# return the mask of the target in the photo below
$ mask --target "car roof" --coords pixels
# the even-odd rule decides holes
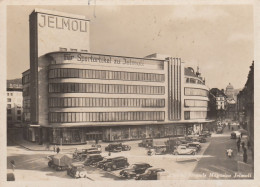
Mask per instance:
[[[165,169],[161,168],[151,168],[147,170],[154,171],[161,171],[159,170],[165,171]]]
[[[101,156],[100,154],[92,154],[90,155],[88,156],[90,157]]]
[[[136,163],[132,164],[134,165],[147,165],[149,163],[142,162],[138,162]],[[149,165],[150,165],[151,164],[149,164]]]

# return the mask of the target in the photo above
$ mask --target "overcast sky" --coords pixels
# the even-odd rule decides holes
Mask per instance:
[[[154,6],[47,6],[9,6],[7,10],[7,79],[21,78],[23,72],[29,68],[29,14],[36,8],[41,8],[77,14],[84,15],[91,20],[90,27],[90,46],[91,52],[126,56],[143,57],[153,53],[168,54],[174,57],[179,57],[185,62],[185,66],[190,66],[195,69],[199,65],[203,77],[206,77],[206,84],[210,87],[224,88],[230,83],[236,88],[243,88],[253,59],[253,7],[250,5],[197,5],[189,6],[185,5],[165,6],[159,6]]]

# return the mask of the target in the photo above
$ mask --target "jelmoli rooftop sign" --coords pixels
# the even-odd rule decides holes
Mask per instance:
[[[41,27],[47,27],[55,29],[64,29],[72,31],[81,32],[87,32],[87,21],[83,20],[70,18],[62,17],[51,15],[43,14],[39,14],[38,22],[38,26]]]
[[[57,53],[52,53],[48,54],[53,58],[52,64],[73,63],[82,64],[99,65],[126,66],[132,66],[139,67],[141,68],[145,66],[149,69],[163,69],[163,63],[165,63],[161,60],[139,59],[141,58],[123,57],[111,56],[95,54],[79,53],[71,53],[55,52]]]

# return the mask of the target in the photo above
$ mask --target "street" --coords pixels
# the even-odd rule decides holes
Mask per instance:
[[[126,156],[130,165],[139,162],[147,162],[152,166],[158,168],[163,168],[168,174],[168,179],[219,179],[217,178],[226,179],[233,179],[241,173],[239,173],[237,161],[238,159],[236,147],[236,140],[230,138],[230,132],[226,128],[223,134],[213,134],[212,137],[208,137],[206,143],[202,143],[202,148],[200,152],[194,156],[165,154],[167,155],[156,155],[150,156],[146,155],[147,149],[137,146],[140,141],[135,141],[123,142],[133,148],[129,151],[124,151],[117,153],[112,153],[111,157],[120,156]],[[14,173],[15,175],[16,181],[51,180],[72,180],[74,179],[67,175],[66,171],[56,171],[53,169],[48,167],[48,161],[47,156],[55,153],[51,151],[29,151],[15,145],[9,144],[7,152],[8,153],[7,164],[8,170],[11,171],[11,166],[10,161],[14,160],[16,164]],[[108,172],[98,168],[86,166],[88,173],[88,179],[77,179],[80,180],[91,180],[95,181],[118,180],[130,180],[120,177],[119,170]],[[231,159],[226,156],[226,148],[230,148],[234,150],[234,155]],[[102,143],[102,156],[108,157],[108,152],[104,152],[104,148],[108,143]],[[70,149],[64,149],[61,153],[72,154],[75,148],[74,147]],[[250,178],[252,174],[241,178]]]

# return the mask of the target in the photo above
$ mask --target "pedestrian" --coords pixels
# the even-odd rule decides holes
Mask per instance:
[[[109,150],[108,156],[111,156],[111,152]]]
[[[240,141],[237,141],[237,149],[239,153],[240,151]]]
[[[246,148],[245,147],[245,142],[244,141],[240,144],[242,145],[242,149]]]
[[[246,163],[247,163],[247,150],[244,146],[243,152],[244,150],[243,157],[243,162]]]
[[[60,148],[58,147],[56,148],[57,154],[60,152]]]
[[[12,169],[14,172],[15,165],[15,161],[13,160],[10,161]]]
[[[54,152],[56,152],[56,146],[55,144],[53,148]]]

